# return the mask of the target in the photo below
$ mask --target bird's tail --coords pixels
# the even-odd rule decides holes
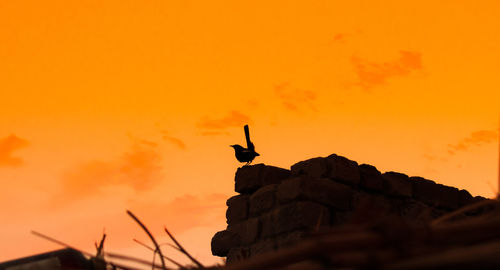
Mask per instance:
[[[247,145],[247,149],[251,151],[255,151],[253,150],[255,149],[253,144],[250,139],[249,128],[247,124],[246,126],[245,124],[244,129]]]

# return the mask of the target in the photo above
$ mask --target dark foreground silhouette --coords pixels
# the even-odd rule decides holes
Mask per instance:
[[[247,144],[247,148],[245,148],[240,145],[236,144],[230,146],[234,148],[235,152],[236,159],[240,162],[246,162],[245,166],[246,165],[249,165],[254,159],[257,155],[258,157],[260,155],[255,151],[255,147],[253,143],[251,142],[249,133],[249,129],[248,125],[245,125],[244,128],[245,135]]]

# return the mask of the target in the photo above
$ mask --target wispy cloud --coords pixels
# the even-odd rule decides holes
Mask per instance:
[[[165,130],[163,130],[161,131],[162,135],[162,139],[167,142],[172,144],[181,149],[184,150],[187,148],[185,142],[177,137],[171,136],[169,132]]]
[[[19,137],[15,135],[10,135],[0,139],[0,167],[18,167],[23,165],[24,161],[22,158],[13,156],[14,152],[25,147],[29,145],[28,141]]]
[[[78,165],[70,169],[63,174],[62,183],[62,194],[57,195],[66,198],[84,197],[99,193],[103,187],[118,185],[122,185],[127,186],[138,192],[148,190],[152,188],[163,179],[162,166],[162,157],[157,148],[157,144],[153,142],[145,140],[139,140],[134,142],[130,150],[123,153],[114,159],[104,160],[91,160]]]
[[[252,122],[251,118],[245,114],[235,110],[228,112],[224,117],[218,118],[213,118],[205,117],[198,122],[198,127],[203,129],[208,130],[213,133],[213,131],[220,131],[230,127],[241,127],[246,124],[248,124]]]
[[[376,86],[386,84],[389,78],[404,76],[409,74],[413,71],[422,69],[422,60],[421,53],[409,51],[399,51],[400,55],[396,60],[384,62],[373,62],[365,60],[355,56],[351,56],[351,62],[354,66],[357,75],[360,81],[355,84],[367,90]]]
[[[452,155],[456,154],[456,152],[461,151],[467,151],[470,147],[477,146],[484,144],[492,143],[498,140],[498,132],[495,130],[479,130],[481,131],[472,132],[468,137],[461,139],[458,143],[454,144],[448,144],[448,153]]]
[[[314,111],[317,110],[314,103],[317,98],[316,93],[312,91],[299,89],[291,87],[288,83],[282,83],[274,87],[275,93],[280,99],[283,106],[287,109],[291,111],[298,112],[304,111],[306,109],[310,109]]]

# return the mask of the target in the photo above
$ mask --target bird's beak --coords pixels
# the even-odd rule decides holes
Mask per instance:
[[[230,147],[234,147],[234,145],[230,145]]]
[[[256,156],[260,156],[260,154],[256,153],[255,152]]]

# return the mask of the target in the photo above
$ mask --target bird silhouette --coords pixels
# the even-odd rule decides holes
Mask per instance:
[[[254,159],[257,156],[261,156],[256,152],[255,151],[255,147],[253,143],[251,142],[250,138],[249,129],[248,125],[244,125],[245,138],[246,136],[247,149],[242,146],[237,144],[231,146],[235,151],[235,155],[237,160],[240,162],[246,162],[245,166],[246,165],[249,165]]]

